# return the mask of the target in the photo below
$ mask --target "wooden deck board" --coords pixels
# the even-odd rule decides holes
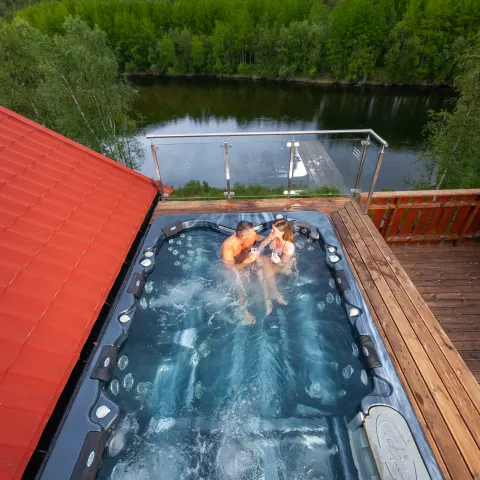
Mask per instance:
[[[480,244],[430,246],[426,251],[420,247],[406,244],[392,246],[392,251],[405,269],[425,301],[471,370],[476,379],[480,382],[480,338],[475,333],[480,332],[480,318],[478,314],[480,307]],[[463,336],[455,335],[464,332]]]
[[[411,396],[412,404],[422,412],[424,429],[429,430],[428,440],[435,443],[434,451],[441,457],[445,475],[449,474],[453,478],[478,478],[480,474],[480,387],[415,287],[370,219],[362,213],[355,202],[350,202],[331,216],[350,259],[352,266],[365,286],[365,292],[371,303],[386,338],[392,347],[394,356],[403,374],[402,380]],[[468,366],[476,365],[475,350],[468,350],[469,356],[466,362]],[[470,348],[472,340],[459,340],[459,348]]]
[[[341,197],[307,198],[292,198],[249,200],[233,200],[229,201],[225,200],[199,201],[169,201],[158,204],[152,217],[152,222],[160,215],[191,213],[219,213],[264,212],[289,211],[318,211],[328,214],[336,210],[346,203],[351,198]]]
[[[319,141],[302,141],[298,147],[298,151],[316,186],[320,187],[323,185],[333,185],[338,187],[343,194],[348,194],[349,191],[345,184],[343,177],[322,145]]]
[[[347,257],[398,373],[445,478],[457,479],[480,478],[480,388],[475,378],[480,378],[480,319],[478,315],[480,292],[480,277],[476,270],[480,264],[480,246],[462,245],[455,247],[439,245],[410,245],[392,247],[401,259],[396,258],[368,216],[363,215],[357,203],[346,197],[317,199],[223,200],[212,202],[169,202],[158,205],[155,215],[184,213],[317,210],[329,214],[341,240]]]

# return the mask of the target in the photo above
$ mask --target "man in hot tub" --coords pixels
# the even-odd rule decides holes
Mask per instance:
[[[234,272],[235,276],[234,284],[241,308],[242,306],[244,322],[248,324],[256,323],[256,318],[247,310],[244,288],[242,282],[242,271],[251,266],[257,259],[257,252],[251,249],[256,242],[265,239],[254,231],[254,225],[248,221],[239,221],[236,227],[235,233],[224,241],[221,247],[221,257],[230,272]]]

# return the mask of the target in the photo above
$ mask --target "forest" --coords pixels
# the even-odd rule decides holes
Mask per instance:
[[[480,0],[207,0],[62,0],[36,3],[15,13],[45,35],[61,34],[66,16],[77,16],[91,27],[97,26],[106,33],[108,43],[115,52],[121,72],[159,74],[241,75],[274,78],[310,77],[332,81],[428,84],[451,83],[455,74],[456,62],[480,27]],[[21,6],[34,0],[1,0],[13,10],[16,3]]]

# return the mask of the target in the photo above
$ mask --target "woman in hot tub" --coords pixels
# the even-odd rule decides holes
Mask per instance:
[[[272,298],[282,305],[287,305],[287,301],[282,296],[278,290],[276,282],[276,275],[280,273],[287,275],[291,275],[295,272],[296,264],[294,238],[293,229],[289,221],[285,219],[281,219],[272,222],[272,231],[258,247],[257,255],[259,255],[259,260],[263,267],[259,274],[264,293],[266,313],[267,317],[273,310]],[[268,256],[260,255],[268,245],[272,253]]]

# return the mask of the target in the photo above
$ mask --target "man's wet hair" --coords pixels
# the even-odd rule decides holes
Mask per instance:
[[[241,235],[254,227],[253,223],[248,221],[239,221],[237,225],[235,230],[237,236],[241,236]]]

